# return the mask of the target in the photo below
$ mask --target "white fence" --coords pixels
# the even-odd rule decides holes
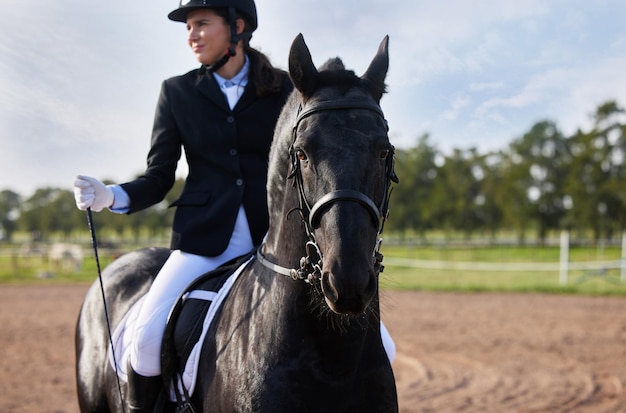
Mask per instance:
[[[560,239],[560,261],[547,263],[513,262],[500,263],[494,262],[470,262],[425,260],[391,257],[385,257],[384,261],[386,265],[393,265],[413,268],[462,271],[491,271],[495,272],[544,271],[559,272],[559,282],[562,286],[569,282],[569,271],[583,270],[590,271],[602,271],[614,269],[620,269],[620,282],[626,282],[626,231],[622,236],[621,259],[605,261],[573,262],[569,261],[569,231],[562,231]]]

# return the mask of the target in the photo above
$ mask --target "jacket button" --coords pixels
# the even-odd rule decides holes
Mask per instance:
[[[232,156],[236,156],[237,154],[237,150],[235,148],[231,148],[229,151],[229,154]]]
[[[237,179],[236,181],[236,185],[238,186],[242,186],[243,184],[243,180],[241,179]]]
[[[235,119],[234,116],[228,116],[227,119],[227,123],[234,123]]]

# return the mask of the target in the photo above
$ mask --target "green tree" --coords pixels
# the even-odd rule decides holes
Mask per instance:
[[[394,187],[391,199],[390,212],[389,229],[402,233],[409,229],[423,236],[425,230],[434,228],[433,215],[437,208],[431,201],[433,184],[437,176],[437,169],[435,162],[438,153],[435,147],[429,144],[429,136],[425,134],[418,139],[417,146],[404,150],[400,149],[396,150],[396,172],[401,182]]]
[[[503,191],[508,202],[502,207],[507,211],[506,215],[510,223],[517,227],[520,232],[520,238],[524,239],[524,231],[530,222],[537,228],[539,239],[544,242],[549,230],[559,228],[566,211],[564,185],[571,158],[567,141],[552,121],[543,121],[535,124],[530,131],[512,142],[506,155],[506,160],[503,165],[504,171],[504,186]]]
[[[565,185],[572,207],[568,214],[569,221],[581,232],[591,228],[595,239],[605,236],[610,238],[615,231],[622,232],[626,227],[626,172],[624,166],[624,159],[626,152],[626,125],[622,122],[624,111],[613,100],[599,106],[594,116],[594,128],[589,132],[578,131],[570,140],[569,144],[573,157]]]
[[[21,203],[21,199],[20,195],[10,190],[4,190],[0,192],[0,240],[5,239],[10,241],[14,232],[17,228],[17,219],[19,215],[19,208]]]
[[[445,229],[452,229],[461,230],[467,238],[484,225],[484,195],[481,189],[481,182],[483,181],[485,172],[482,161],[475,148],[464,151],[455,148],[450,156],[445,157],[445,163],[438,170],[438,178],[434,184],[433,200],[438,206],[439,216],[437,221],[441,223]]]
[[[504,217],[503,210],[503,206],[506,202],[501,193],[503,178],[501,166],[504,155],[500,152],[493,152],[481,156],[477,156],[474,160],[476,167],[474,174],[482,175],[482,179],[479,179],[480,183],[480,192],[476,199],[478,217],[481,223],[482,228],[488,231],[494,239],[498,230],[502,227]]]
[[[57,188],[48,187],[36,190],[34,194],[23,203],[18,221],[18,225],[21,230],[29,232],[36,238],[41,237],[45,239],[55,232],[60,232],[67,235],[74,229],[83,215],[76,209],[72,192]]]

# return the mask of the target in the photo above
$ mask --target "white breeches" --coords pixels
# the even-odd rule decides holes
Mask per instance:
[[[384,324],[381,319],[380,328],[382,343],[391,364],[395,360],[396,356],[396,348],[395,343],[389,332]]]

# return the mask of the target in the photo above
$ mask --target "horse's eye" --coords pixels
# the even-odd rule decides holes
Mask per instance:
[[[384,149],[380,151],[379,155],[380,159],[386,159],[388,156],[390,152],[390,150],[388,149]]]
[[[297,149],[296,152],[296,157],[301,161],[305,161],[308,159],[306,154],[303,150],[299,149]]]

